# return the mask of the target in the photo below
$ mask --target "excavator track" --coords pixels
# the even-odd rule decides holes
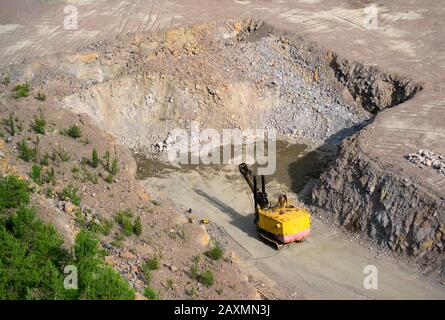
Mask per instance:
[[[260,231],[259,233],[258,231],[258,235],[261,240],[262,241],[268,245],[272,247],[277,251],[281,249],[285,246],[287,246],[287,244],[284,244],[278,241],[271,236],[266,233]]]

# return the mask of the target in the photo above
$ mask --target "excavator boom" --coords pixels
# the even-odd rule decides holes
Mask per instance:
[[[257,178],[248,167],[246,163],[240,163],[239,168],[240,172],[246,181],[254,197],[255,205],[255,211],[257,211],[257,207],[262,208],[266,208],[269,204],[267,194],[265,188],[265,179],[263,175],[261,177],[261,185],[262,183],[261,191],[258,190],[257,185]]]

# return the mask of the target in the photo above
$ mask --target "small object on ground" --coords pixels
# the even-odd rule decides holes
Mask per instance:
[[[421,149],[416,153],[409,154],[404,157],[412,163],[417,165],[422,168],[425,166],[430,167],[436,170],[441,174],[445,174],[445,163],[443,160],[444,157],[441,155],[425,149]]]
[[[210,220],[208,218],[205,218],[201,219],[200,223],[201,221],[201,224],[206,224],[210,223]]]

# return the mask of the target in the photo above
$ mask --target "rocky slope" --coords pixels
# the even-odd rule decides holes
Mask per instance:
[[[321,176],[319,184],[314,189],[312,195],[312,203],[325,211],[325,215],[329,216],[335,222],[351,231],[356,232],[382,246],[407,256],[414,257],[422,266],[423,271],[437,276],[443,280],[445,275],[445,206],[440,196],[419,186],[415,179],[403,178],[390,168],[383,166],[364,151],[363,131],[343,143],[339,156],[331,166],[329,170]]]
[[[15,97],[14,87],[17,83],[13,77],[11,84],[0,84],[0,174],[5,175],[14,173],[31,182],[35,191],[32,203],[42,220],[55,226],[64,239],[66,248],[71,248],[76,234],[82,229],[90,230],[100,236],[102,247],[105,251],[105,261],[113,266],[136,290],[140,299],[146,286],[151,286],[162,299],[180,299],[255,298],[256,291],[249,285],[229,252],[216,262],[204,254],[211,246],[211,240],[205,228],[197,223],[186,220],[183,213],[151,197],[135,178],[136,166],[131,151],[116,142],[115,138],[97,127],[88,115],[76,115],[57,106],[51,87],[43,85],[31,87],[25,96]],[[131,224],[129,233],[124,231],[124,226],[119,222],[118,215],[123,212],[131,215],[131,220],[140,219],[142,226],[141,234],[133,233]],[[196,263],[199,273],[208,270],[213,274],[213,284],[207,287],[190,274],[190,269]],[[149,279],[144,271],[144,264],[155,256],[159,260],[159,267],[151,272]],[[78,135],[68,134],[66,130],[75,125],[80,130]],[[92,164],[92,151],[97,150],[98,160],[96,165]],[[117,165],[115,172],[111,174],[110,165],[115,160]],[[44,101],[36,99],[38,92],[46,94]],[[199,262],[194,262],[191,257],[200,257]],[[36,121],[40,122],[38,130]]]
[[[294,142],[319,145],[335,134],[335,143],[355,131],[365,122],[371,119],[372,115],[355,103],[347,89],[337,82],[330,62],[333,57],[332,53],[317,47],[299,36],[286,34],[258,21],[247,19],[243,21],[227,20],[177,28],[146,34],[130,34],[111,41],[97,43],[82,49],[76,55],[61,57],[59,69],[82,79],[82,86],[73,94],[66,94],[61,101],[62,106],[75,112],[89,114],[99,126],[116,136],[120,142],[132,148],[154,151],[153,147],[159,142],[165,142],[171,130],[177,128],[189,129],[193,120],[203,128],[212,128],[218,130],[237,128],[243,130],[255,128],[275,128],[281,137]]]
[[[360,63],[352,62],[336,55],[329,64],[335,72],[337,78],[342,84],[346,86],[356,102],[370,112],[375,113],[394,106],[403,102],[409,99],[422,90],[422,86],[407,78],[382,72],[377,66],[366,66]]]

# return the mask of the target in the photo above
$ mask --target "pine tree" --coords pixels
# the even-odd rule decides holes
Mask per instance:
[[[134,226],[134,231],[135,235],[140,236],[142,233],[142,226],[140,217],[138,216],[135,221]]]
[[[117,159],[113,159],[111,167],[110,172],[113,176],[117,174],[118,172],[118,164]]]
[[[92,154],[92,158],[91,165],[94,169],[95,168],[98,166],[98,156],[96,148],[93,148]]]
[[[109,171],[110,169],[110,152],[107,150],[104,157],[106,164],[105,162],[106,170]]]

